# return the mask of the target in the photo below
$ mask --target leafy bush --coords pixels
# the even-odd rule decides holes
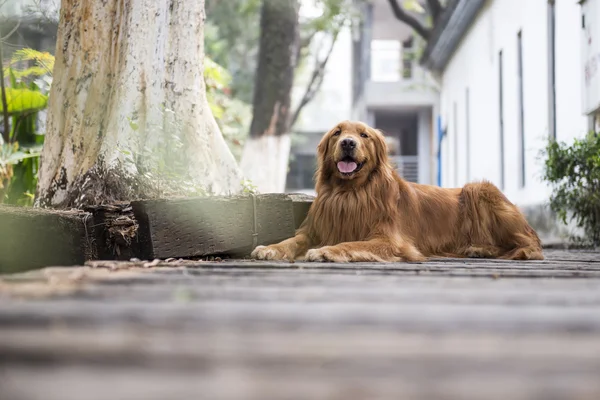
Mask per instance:
[[[32,205],[37,182],[37,175],[40,155],[44,137],[38,126],[43,118],[39,113],[47,107],[48,95],[52,79],[52,69],[54,65],[54,58],[51,54],[27,48],[15,51],[8,65],[3,71],[8,85],[3,88],[7,104],[6,111],[0,103],[0,115],[9,121],[9,131],[4,133],[4,139],[0,147],[0,202],[28,206]]]
[[[569,221],[575,221],[577,227],[583,229],[584,237],[575,236],[571,239],[581,244],[596,246],[600,245],[600,136],[592,132],[582,139],[575,139],[572,145],[550,141],[545,149],[546,157],[544,174],[543,178],[553,186],[553,192],[550,198],[550,207],[565,224]]]

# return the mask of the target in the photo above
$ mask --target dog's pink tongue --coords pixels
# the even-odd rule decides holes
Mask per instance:
[[[350,173],[354,171],[357,167],[357,165],[355,162],[351,162],[339,161],[337,165],[339,171],[343,173]]]

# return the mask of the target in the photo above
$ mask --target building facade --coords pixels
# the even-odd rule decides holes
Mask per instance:
[[[581,24],[582,31],[581,40],[581,63],[583,71],[581,83],[583,96],[582,101],[583,112],[589,117],[590,128],[600,132],[600,0],[581,0],[582,15]]]
[[[439,96],[437,84],[418,62],[418,53],[423,44],[409,27],[395,18],[387,0],[372,0],[368,2],[356,2],[361,19],[340,35],[328,64],[322,88],[314,100],[304,110],[294,129],[296,139],[293,144],[287,183],[287,191],[314,193],[313,177],[316,164],[316,147],[323,134],[338,122],[345,119],[359,120],[383,131],[388,139],[391,157],[401,175],[409,181],[435,184],[435,156],[436,120]],[[308,76],[300,75],[293,98],[298,99],[301,93],[304,81]]]
[[[450,3],[452,8],[428,45],[423,58],[423,63],[434,72],[440,83],[440,110],[441,134],[438,143],[441,187],[457,187],[474,180],[487,179],[498,185],[513,202],[524,208],[543,204],[549,199],[550,189],[542,180],[543,160],[540,155],[550,136],[567,143],[588,133],[589,119],[583,110],[581,84],[583,77],[581,49],[582,19],[580,4],[573,0],[531,1],[507,0],[458,0]]]

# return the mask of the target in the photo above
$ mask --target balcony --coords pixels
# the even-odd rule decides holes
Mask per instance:
[[[371,109],[379,108],[420,107],[432,106],[437,101],[438,95],[426,71],[420,68],[414,57],[414,47],[412,39],[403,43],[396,40],[372,40],[370,48],[370,78],[365,82],[364,95],[364,100],[367,107]]]

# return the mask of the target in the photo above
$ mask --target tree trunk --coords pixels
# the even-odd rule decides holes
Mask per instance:
[[[289,135],[291,116],[291,92],[294,79],[294,67],[296,63],[296,49],[299,43],[298,0],[263,0],[261,15],[261,29],[258,62],[255,81],[253,108],[253,118],[248,139],[242,155],[241,166],[246,178],[250,179],[260,192],[284,192],[291,140]]]
[[[63,0],[58,32],[54,78],[49,100],[46,138],[42,154],[36,206],[76,207],[122,200],[192,194],[230,194],[241,190],[241,174],[208,106],[203,74],[204,46],[203,28],[205,19],[204,0],[187,1],[183,0]]]

